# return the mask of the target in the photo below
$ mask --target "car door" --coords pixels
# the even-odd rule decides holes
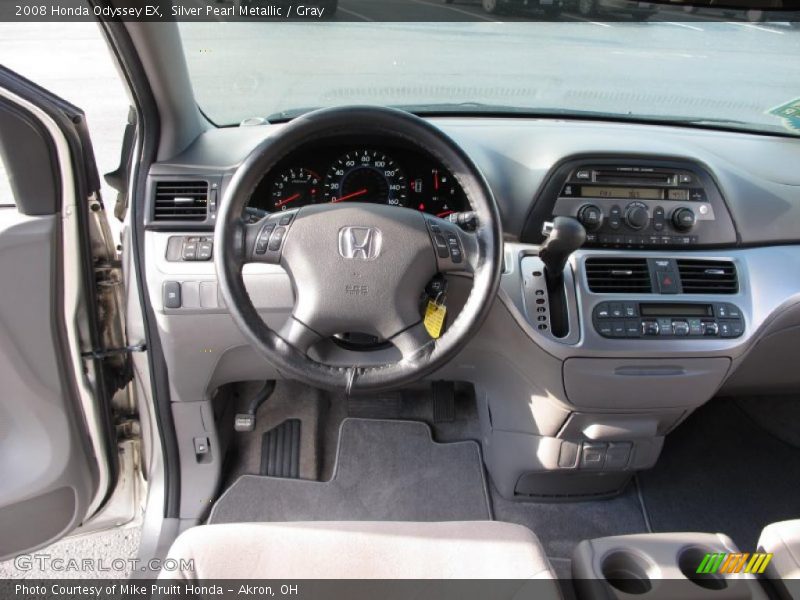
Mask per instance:
[[[98,512],[113,489],[117,478],[116,445],[112,425],[110,393],[126,384],[124,356],[108,362],[109,325],[119,314],[98,318],[98,306],[113,314],[113,307],[106,306],[97,285],[104,279],[102,268],[115,268],[101,241],[108,228],[99,193],[99,180],[82,111],[12,72],[0,66],[0,175],[6,185],[0,185],[0,483],[0,560],[52,543],[75,529]]]

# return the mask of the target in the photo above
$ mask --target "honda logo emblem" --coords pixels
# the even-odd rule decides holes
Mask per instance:
[[[379,229],[370,227],[352,227],[348,226],[339,230],[339,252],[342,257],[349,259],[374,260],[379,256],[382,244],[382,234]]]

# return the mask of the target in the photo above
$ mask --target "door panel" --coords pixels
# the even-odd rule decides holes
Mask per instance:
[[[65,215],[62,211],[66,190],[69,198],[89,198],[81,163],[84,155],[68,142],[71,119],[41,90],[0,67],[0,154],[16,203],[9,206],[9,198],[0,200],[0,393],[0,560],[52,543],[83,522],[99,494],[105,494],[112,481],[105,475],[97,455],[108,462],[109,452],[98,452],[87,427],[85,396],[80,395],[78,382],[88,365],[73,363],[78,349],[70,347],[68,327],[74,332],[76,315],[67,316],[64,273],[67,256],[80,265],[75,249],[65,250],[64,239]],[[72,269],[69,277],[81,280],[81,271]],[[69,210],[75,211],[74,201]]]

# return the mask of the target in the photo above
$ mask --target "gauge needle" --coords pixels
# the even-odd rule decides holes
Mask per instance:
[[[275,208],[277,208],[289,203],[299,198],[301,195],[300,193],[296,193],[286,198],[275,203]]]
[[[437,217],[442,218],[454,213],[456,211],[451,210],[447,210],[436,215]]]
[[[338,198],[331,200],[332,203],[340,202],[346,200],[366,194],[369,190],[367,188],[363,188],[359,190]]]

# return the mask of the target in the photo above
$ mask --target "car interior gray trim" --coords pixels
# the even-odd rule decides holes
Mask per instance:
[[[17,208],[24,214],[33,215],[53,214],[60,209],[61,177],[56,165],[55,152],[49,136],[42,128],[40,123],[24,110],[2,99],[0,103],[0,158],[5,164]],[[41,165],[40,169],[35,170],[24,167],[31,163]]]

